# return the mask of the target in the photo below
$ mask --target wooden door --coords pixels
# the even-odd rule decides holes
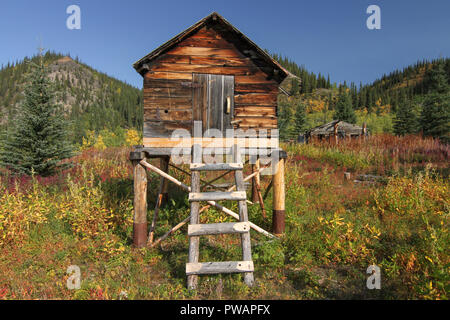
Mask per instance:
[[[203,132],[213,128],[221,130],[224,136],[227,128],[232,128],[232,122],[234,111],[234,76],[225,75],[203,74],[197,74],[193,73],[193,121],[202,121],[203,125]]]

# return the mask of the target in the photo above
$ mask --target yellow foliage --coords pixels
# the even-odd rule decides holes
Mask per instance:
[[[45,223],[52,208],[52,204],[53,202],[49,194],[45,193],[45,191],[39,190],[35,187],[32,192],[26,195],[20,192],[14,193],[10,193],[0,189],[1,196],[0,197],[0,246],[6,243],[17,241],[22,241],[32,226]]]
[[[86,139],[84,136],[82,139],[82,143],[80,147],[80,151],[83,151],[93,147],[99,150],[104,150],[108,147],[127,146],[139,145],[142,144],[142,138],[137,130],[131,129],[124,130],[124,134],[117,134],[107,129],[104,129],[97,134],[93,131],[89,130],[86,133]]]
[[[68,191],[58,200],[56,217],[68,223],[78,239],[82,240],[91,239],[100,241],[100,251],[104,252],[110,255],[119,253],[125,250],[123,243],[111,232],[119,225],[123,228],[129,227],[132,223],[132,206],[130,201],[122,203],[118,208],[111,208],[104,202],[104,194],[100,186],[96,186],[93,181],[94,180],[93,171],[88,170],[84,166],[82,169],[83,180],[80,182],[74,182],[70,177],[67,179]]]
[[[382,101],[381,96],[375,103],[376,106],[379,107],[381,106]]]
[[[141,139],[139,133],[134,129],[129,129],[127,130],[126,131],[126,144],[129,146],[137,145],[141,144]]]
[[[106,148],[106,146],[103,140],[103,139],[102,135],[98,135],[96,142],[94,145],[95,148],[101,150],[107,149]]]
[[[85,150],[91,147],[95,144],[97,139],[94,131],[90,130],[89,129],[86,133],[87,138],[83,137],[82,140],[82,144],[80,148],[80,152],[81,151]]]
[[[308,101],[307,108],[307,112],[310,113],[317,112],[321,112],[325,109],[326,105],[325,101],[320,99],[309,99]]]

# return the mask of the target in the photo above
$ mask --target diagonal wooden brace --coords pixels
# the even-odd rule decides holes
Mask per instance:
[[[150,164],[144,160],[140,161],[140,163],[143,166],[151,170],[177,185],[189,193],[191,190],[191,188],[180,181],[164,172],[158,168]],[[239,215],[231,210],[221,205],[214,201],[208,201],[207,203],[217,208],[223,212],[239,220]],[[265,235],[271,238],[277,238],[274,235],[266,231],[260,227],[250,222],[250,227],[256,231]],[[259,170],[245,178],[244,181],[248,181],[249,180],[266,168],[265,166]],[[176,226],[178,229],[169,231],[169,234],[177,230],[184,225],[181,223]],[[159,239],[153,243],[153,246],[160,242],[160,239]],[[183,221],[189,221],[189,217]],[[229,189],[234,189],[234,185],[233,187]],[[147,244],[150,245],[150,243]]]

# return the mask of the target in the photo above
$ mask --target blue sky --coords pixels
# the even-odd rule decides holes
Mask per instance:
[[[131,64],[210,13],[216,11],[223,16],[262,48],[288,56],[299,64],[316,73],[329,74],[333,82],[353,81],[367,83],[395,69],[404,67],[424,58],[450,57],[450,0],[430,0],[426,1],[412,0],[341,0],[279,0],[275,1],[259,0],[207,0],[174,1],[130,0],[125,1],[115,0],[104,1],[96,0],[1,0],[0,5],[0,65],[36,54],[41,39],[45,48],[79,57],[82,61],[99,70],[138,87],[142,86],[141,76],[134,71]],[[66,8],[73,3],[81,7],[81,30],[67,30],[66,25]],[[366,26],[366,9],[371,3],[381,7],[381,30],[369,30]]]

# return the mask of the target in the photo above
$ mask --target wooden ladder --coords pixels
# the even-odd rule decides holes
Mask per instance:
[[[190,223],[188,227],[188,236],[190,237],[188,262],[186,266],[187,281],[189,289],[196,289],[198,281],[198,275],[209,274],[234,273],[244,273],[244,281],[248,286],[252,286],[254,282],[253,272],[254,268],[251,251],[250,228],[248,217],[245,188],[243,178],[243,164],[241,160],[240,148],[236,145],[232,147],[233,163],[203,164],[202,159],[203,151],[200,145],[195,144],[193,147],[193,158],[190,168],[192,173],[191,178],[191,191],[189,195],[189,199],[191,208]],[[211,262],[199,263],[199,236],[208,235],[217,235],[220,234],[240,234],[243,257],[243,261]],[[199,224],[199,207],[201,201],[219,201],[222,200],[229,200],[238,201],[239,209],[239,222],[235,223],[227,223]],[[234,171],[235,174],[236,192],[200,192],[200,171],[226,171]]]

